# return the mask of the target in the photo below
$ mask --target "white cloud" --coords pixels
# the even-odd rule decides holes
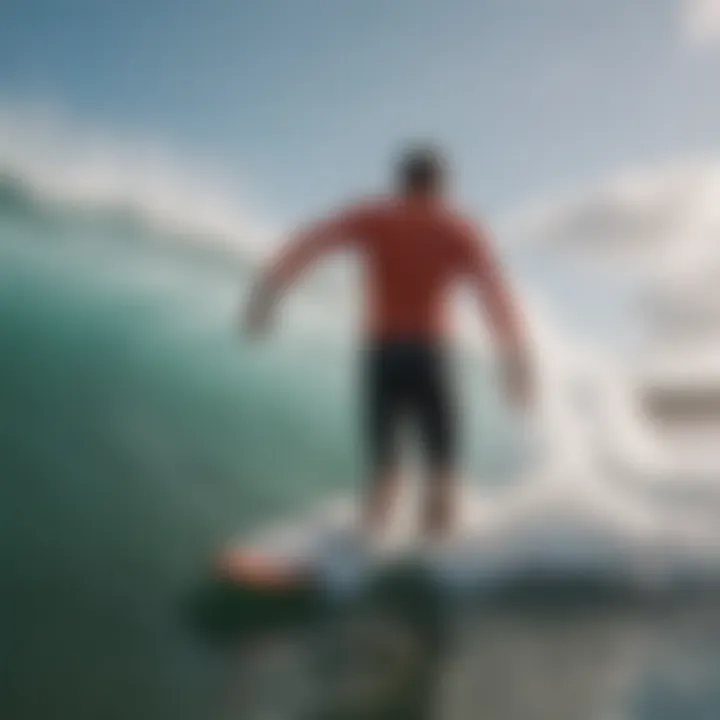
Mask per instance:
[[[704,45],[715,42],[720,41],[720,0],[683,0],[683,28],[686,39],[693,45]]]
[[[627,309],[637,322],[648,323],[665,337],[716,335],[720,332],[720,164],[707,162],[621,173],[596,187],[569,195],[516,214],[503,233],[525,251],[565,262],[579,262],[605,273],[607,278],[623,275],[624,282],[634,289],[634,297],[640,302]]]
[[[619,266],[670,274],[673,278],[694,277],[714,267],[720,274],[720,163],[708,162],[667,166],[649,170],[623,172],[597,186],[518,212],[505,229],[515,243],[571,258],[604,261]]]

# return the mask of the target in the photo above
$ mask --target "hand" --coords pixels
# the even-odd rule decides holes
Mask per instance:
[[[241,317],[239,323],[243,332],[249,337],[255,339],[259,339],[266,336],[269,331],[271,323],[271,311],[273,305],[270,288],[262,282],[252,293],[246,312]]]
[[[502,372],[505,391],[511,404],[520,409],[527,409],[532,402],[533,386],[530,363],[526,355],[517,349],[505,355],[502,361]]]
[[[245,335],[252,339],[262,339],[269,333],[270,323],[269,313],[263,308],[259,308],[251,306],[242,319],[242,330]]]

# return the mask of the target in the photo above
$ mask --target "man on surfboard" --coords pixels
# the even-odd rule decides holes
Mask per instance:
[[[364,366],[365,431],[371,469],[363,513],[363,529],[371,535],[383,530],[399,485],[397,435],[398,420],[408,415],[419,429],[428,475],[423,523],[425,532],[432,537],[443,533],[452,527],[457,459],[455,411],[447,361],[444,301],[451,286],[460,279],[470,283],[483,303],[501,353],[505,387],[512,401],[523,406],[529,399],[531,388],[528,346],[520,317],[490,246],[488,234],[445,201],[445,162],[433,148],[411,148],[400,158],[397,168],[397,191],[392,196],[356,203],[298,232],[261,276],[247,308],[246,327],[251,335],[261,335],[268,329],[273,310],[283,291],[314,261],[333,250],[354,249],[362,256],[365,267],[366,318],[365,323],[366,347]]]

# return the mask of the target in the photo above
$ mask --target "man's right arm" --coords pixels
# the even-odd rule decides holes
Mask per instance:
[[[360,213],[349,211],[326,219],[294,234],[280,252],[262,273],[252,293],[245,315],[245,327],[252,334],[260,334],[267,330],[273,309],[284,290],[313,262],[322,256],[351,242],[361,230]]]

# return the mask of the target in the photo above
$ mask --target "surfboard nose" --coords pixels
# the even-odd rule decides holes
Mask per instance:
[[[272,590],[293,589],[306,585],[311,581],[313,573],[307,565],[296,560],[291,561],[280,556],[275,556],[250,549],[240,548],[230,548],[217,556],[214,566],[214,573],[217,579],[233,582],[249,588]]]

